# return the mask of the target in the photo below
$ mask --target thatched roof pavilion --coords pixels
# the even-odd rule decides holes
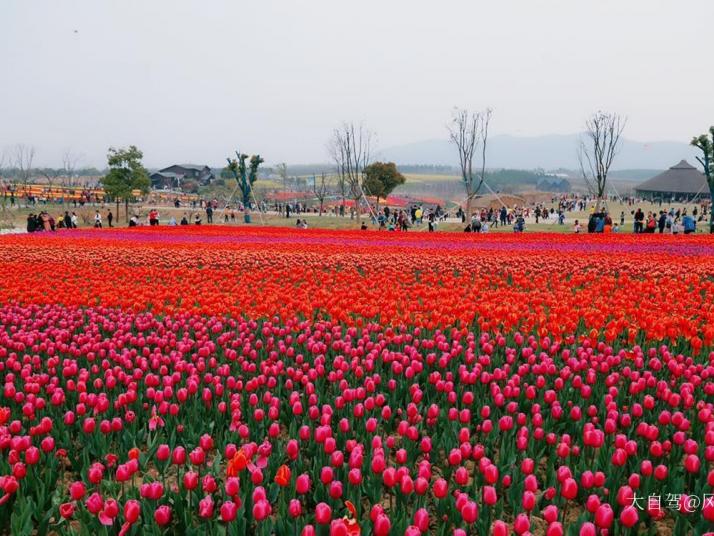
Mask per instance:
[[[649,199],[676,199],[687,200],[695,198],[708,198],[710,194],[706,178],[703,173],[683,159],[677,164],[664,172],[636,186],[635,190],[641,197]]]

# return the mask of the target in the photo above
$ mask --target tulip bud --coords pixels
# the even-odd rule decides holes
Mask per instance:
[[[376,519],[374,523],[373,531],[375,536],[389,536],[391,528],[391,523],[389,518],[386,514],[380,513],[382,514],[377,515]]]
[[[315,510],[315,514],[316,522],[321,525],[325,525],[329,524],[332,518],[332,512],[330,506],[323,502],[316,504]]]
[[[301,502],[297,499],[292,499],[289,504],[288,511],[291,517],[295,518],[299,517],[302,513],[302,507]]]
[[[223,503],[220,508],[220,517],[223,522],[230,522],[235,519],[237,514],[238,508],[235,502],[229,500]]]
[[[632,506],[626,506],[622,511],[620,515],[620,521],[625,527],[630,528],[636,525],[639,520],[639,516],[636,509]]]
[[[159,526],[165,526],[169,524],[171,520],[171,510],[169,506],[165,505],[161,505],[155,510],[154,514],[154,518],[156,522]]]
[[[130,524],[135,523],[139,519],[141,512],[141,506],[138,500],[129,499],[124,506],[124,517],[126,522]]]

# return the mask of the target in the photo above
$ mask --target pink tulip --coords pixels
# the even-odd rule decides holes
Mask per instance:
[[[316,505],[315,510],[315,514],[316,522],[320,525],[325,525],[329,524],[332,518],[332,512],[330,507],[326,503],[322,502]]]

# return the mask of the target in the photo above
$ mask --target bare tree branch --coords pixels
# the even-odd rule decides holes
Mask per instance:
[[[353,123],[344,122],[340,127],[335,129],[328,146],[331,155],[337,166],[338,181],[344,204],[344,199],[348,191],[357,206],[363,192],[362,185],[364,178],[364,170],[370,162],[373,137],[373,133],[360,124],[357,126]]]
[[[485,111],[471,112],[465,109],[454,108],[451,123],[447,125],[450,140],[456,147],[458,152],[462,178],[466,192],[467,214],[471,214],[471,203],[480,190],[485,180],[486,162],[486,156],[489,126],[492,115],[492,110],[487,108]],[[473,171],[473,162],[475,155],[480,152],[481,159],[480,173],[476,176]]]
[[[63,154],[62,159],[64,177],[63,186],[74,186],[74,177],[78,163],[83,156],[75,153],[71,149],[67,149]]]
[[[341,197],[343,207],[345,200],[347,191],[346,168],[345,156],[343,148],[338,138],[339,138],[337,130],[335,129],[327,145],[328,151],[336,167],[335,170],[337,177],[337,184]]]
[[[17,168],[18,176],[23,186],[27,186],[32,176],[33,164],[35,153],[35,147],[23,144],[17,144],[14,149],[13,158],[15,167]]]
[[[324,202],[326,198],[329,194],[331,189],[331,181],[329,177],[326,173],[322,173],[318,182],[318,178],[314,178],[313,187],[313,191],[320,204],[319,212],[319,216],[322,216],[323,212]]]
[[[621,144],[621,136],[626,124],[626,119],[617,114],[599,111],[587,120],[585,125],[586,129],[578,150],[578,155],[581,165],[581,172],[589,188],[597,198],[597,209],[606,195],[607,175]],[[587,163],[587,170],[583,164],[584,159]]]

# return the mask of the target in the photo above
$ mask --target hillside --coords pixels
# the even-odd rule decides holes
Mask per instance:
[[[535,169],[578,168],[577,152],[578,142],[578,134],[570,135],[553,135],[533,137],[522,137],[507,135],[493,136],[489,142],[487,164],[489,168]],[[641,142],[625,139],[613,166],[617,169],[644,170],[665,169],[683,159],[693,162],[697,151],[686,143],[665,141],[655,142]],[[378,158],[406,165],[458,165],[456,150],[446,139],[434,139],[386,148],[378,152]]]

